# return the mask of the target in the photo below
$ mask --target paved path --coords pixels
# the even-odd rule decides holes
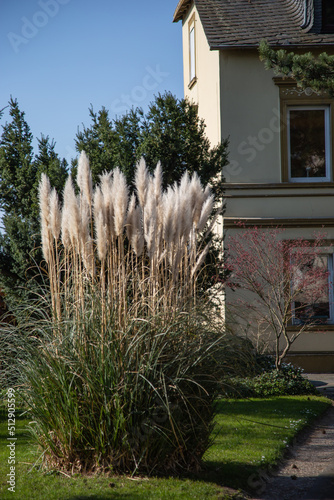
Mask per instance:
[[[334,400],[334,373],[330,374],[307,374],[305,375],[313,384],[319,391],[321,394],[325,396]]]
[[[334,500],[334,405],[308,430],[302,434],[295,445],[291,449],[291,456],[285,460],[279,468],[268,481],[263,492],[252,500]],[[313,383],[320,393],[334,400],[334,374],[306,374],[307,378]]]

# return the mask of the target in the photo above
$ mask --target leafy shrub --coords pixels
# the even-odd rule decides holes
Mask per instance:
[[[282,363],[280,371],[276,369],[274,359],[270,356],[262,356],[257,358],[257,365],[259,373],[255,376],[249,377],[235,377],[225,381],[226,390],[225,395],[229,397],[268,397],[273,396],[296,395],[316,394],[317,392],[313,385],[309,381],[303,377],[303,369],[296,367],[289,363]]]

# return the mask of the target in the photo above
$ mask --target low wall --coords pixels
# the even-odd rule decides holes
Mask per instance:
[[[287,355],[284,361],[291,363],[296,366],[303,368],[305,372],[310,373],[334,373],[334,352],[327,352],[325,353],[291,353]]]

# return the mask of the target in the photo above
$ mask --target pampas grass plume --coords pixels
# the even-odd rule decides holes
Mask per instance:
[[[70,174],[65,184],[64,193],[64,204],[65,210],[62,215],[66,214],[68,218],[67,229],[69,233],[70,238],[72,247],[74,248],[79,245],[80,222],[80,216],[78,202],[75,193],[71,175]],[[79,250],[79,248],[76,249]]]
[[[210,244],[207,244],[206,246],[199,256],[196,263],[193,268],[191,272],[191,278],[193,278],[203,263],[206,256],[208,252]]]
[[[89,231],[90,223],[90,208],[86,199],[81,199],[80,209],[81,219],[80,236],[81,254],[82,260],[87,271],[92,277],[95,271],[93,242]]]
[[[188,239],[190,231],[192,228],[192,214],[191,210],[190,187],[190,181],[189,176],[187,171],[182,176],[178,190],[178,204],[179,208],[178,223],[178,230],[177,230],[179,237],[183,237],[185,241]]]
[[[90,207],[91,207],[92,203],[93,187],[91,169],[90,171],[89,160],[85,152],[86,151],[82,151],[79,158],[78,164],[77,179],[77,183],[79,187],[81,192],[86,198]]]
[[[197,229],[200,233],[203,230],[212,212],[214,203],[214,196],[210,195],[205,201],[203,204],[200,217],[198,222]]]
[[[161,201],[162,191],[162,183],[163,179],[162,174],[162,168],[161,163],[159,160],[155,169],[154,174],[153,181],[154,179],[154,192],[157,205],[159,205]]]
[[[192,176],[190,184],[191,208],[193,220],[195,226],[197,225],[199,220],[202,208],[203,203],[206,198],[204,194],[202,185],[198,176],[196,172]]]
[[[38,192],[40,208],[41,220],[42,224],[49,224],[50,195],[51,191],[51,187],[50,182],[48,176],[44,173],[42,173],[41,178],[39,185],[39,190]]]
[[[106,225],[104,224],[103,213],[100,211],[95,218],[96,241],[97,245],[98,256],[101,261],[104,261],[106,257],[107,249],[107,242]]]
[[[70,239],[69,227],[68,226],[69,219],[67,211],[67,207],[64,205],[62,210],[61,217],[61,239],[63,244],[65,248],[69,247],[71,242]]]
[[[115,234],[118,238],[121,235],[124,229],[127,210],[128,202],[128,188],[125,176],[117,166],[113,174],[112,191],[112,195],[114,203],[114,224]]]
[[[105,218],[105,222],[107,226],[108,238],[112,238],[114,235],[114,213],[113,192],[113,188],[112,184],[113,180],[112,176],[112,172],[104,172],[100,177],[100,186],[103,197],[104,211]]]
[[[142,211],[140,206],[137,206],[134,212],[134,226],[136,229],[132,237],[132,246],[138,258],[143,252],[144,248],[144,237],[142,227]]]
[[[175,222],[176,218],[175,209],[175,191],[169,186],[167,190],[164,194],[162,199],[163,213],[163,238],[167,246],[171,245],[173,241],[176,228]]]
[[[53,188],[50,197],[50,226],[52,234],[55,240],[58,240],[60,234],[61,226],[61,211],[59,205],[59,200],[58,195],[55,189],[56,188]]]
[[[150,256],[152,255],[155,247],[155,240],[157,236],[158,226],[157,211],[157,207],[155,195],[155,190],[154,179],[150,176],[149,183],[147,193],[147,199],[145,207],[144,218],[144,235],[147,246],[148,252]]]
[[[39,185],[39,193],[38,191],[40,208],[41,224],[41,229],[42,249],[43,255],[47,263],[50,263],[51,251],[50,224],[50,196],[51,188],[49,179],[46,174],[42,173],[41,179]]]
[[[82,250],[86,244],[89,238],[89,229],[90,219],[89,206],[87,201],[85,198],[80,200],[80,239]]]
[[[131,242],[135,229],[134,225],[135,221],[134,216],[135,218],[136,200],[135,196],[136,195],[132,194],[129,205],[128,210],[126,222],[126,229],[128,240]]]
[[[105,215],[105,211],[104,198],[100,187],[98,185],[95,189],[94,193],[93,202],[93,210],[95,220],[99,215],[100,214],[102,214],[104,224],[106,219]]]
[[[157,234],[157,238],[159,241],[160,236],[162,220],[163,216],[162,211],[162,169],[161,163],[159,160],[155,169],[153,178],[154,192],[156,207],[157,222],[157,226],[159,230],[159,234]]]
[[[212,191],[211,192],[211,187],[207,184],[204,191],[203,195],[204,201],[210,196]]]
[[[144,209],[146,203],[146,199],[148,183],[148,178],[149,176],[144,158],[142,157],[137,165],[135,176],[135,185],[138,198],[140,206]]]

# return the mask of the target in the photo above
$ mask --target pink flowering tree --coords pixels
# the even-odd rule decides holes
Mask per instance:
[[[279,369],[293,342],[304,332],[328,322],[330,318],[330,281],[328,263],[328,256],[324,247],[324,240],[318,235],[311,240],[299,239],[290,240],[286,238],[283,229],[265,229],[256,227],[247,229],[241,227],[236,234],[227,237],[226,242],[227,249],[225,267],[228,277],[226,282],[227,310],[237,322],[249,328],[260,337],[270,335],[271,345],[275,353],[276,368]]]

